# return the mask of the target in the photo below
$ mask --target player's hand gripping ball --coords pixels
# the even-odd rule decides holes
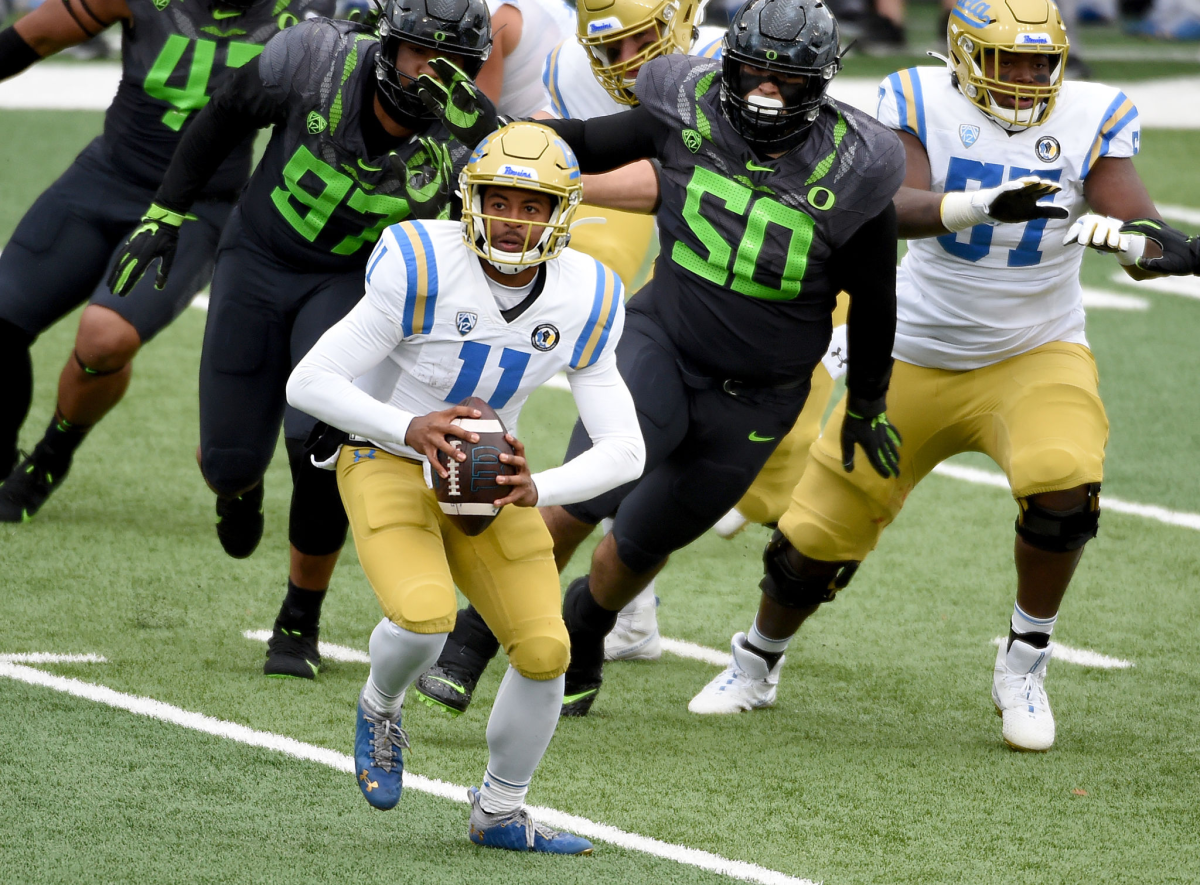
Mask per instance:
[[[514,488],[497,483],[498,476],[516,476],[519,472],[517,466],[502,461],[500,455],[514,456],[516,452],[507,439],[507,430],[497,414],[485,401],[477,397],[471,397],[458,404],[481,413],[479,418],[459,417],[452,420],[453,425],[478,437],[476,443],[448,434],[445,439],[454,449],[465,454],[465,461],[450,457],[445,451],[438,449],[437,459],[448,475],[443,479],[436,470],[431,471],[435,493],[441,509],[455,526],[468,536],[475,536],[485,531],[501,510],[495,502],[508,497]]]

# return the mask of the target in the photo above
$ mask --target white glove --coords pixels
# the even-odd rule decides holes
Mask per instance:
[[[1115,218],[1092,214],[1084,214],[1072,225],[1063,239],[1063,245],[1074,243],[1090,247],[1102,252],[1115,254],[1119,263],[1124,266],[1134,265],[1144,252],[1146,237],[1137,234],[1121,233],[1120,229],[1124,222]]]
[[[1036,203],[1042,197],[1060,192],[1061,187],[1054,182],[1033,176],[1026,176],[995,187],[969,192],[951,192],[944,195],[940,209],[942,224],[948,231],[956,232],[968,229],[978,224],[1019,223],[1043,217],[1067,217],[1066,209]]]
[[[836,380],[846,374],[848,361],[847,326],[843,324],[833,329],[829,350],[822,359],[822,363],[828,371],[832,378]]]

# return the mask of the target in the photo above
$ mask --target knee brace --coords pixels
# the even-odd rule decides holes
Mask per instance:
[[[1080,548],[1097,535],[1100,512],[1099,498],[1101,483],[1087,484],[1087,500],[1076,507],[1062,511],[1052,510],[1041,506],[1028,497],[1019,499],[1020,512],[1015,525],[1017,534],[1027,543],[1038,549],[1050,552],[1070,552]]]
[[[826,562],[807,560],[804,574],[797,570],[788,559],[787,554],[795,549],[782,533],[776,530],[764,552],[765,573],[759,587],[766,596],[784,607],[797,609],[806,608],[833,601],[838,591],[847,586],[860,564],[856,561]]]
[[[309,459],[302,440],[286,439],[285,444],[288,456],[293,485],[289,518],[289,541],[301,553],[312,556],[322,556],[337,552],[344,544],[349,523],[338,491],[336,473],[315,467]]]

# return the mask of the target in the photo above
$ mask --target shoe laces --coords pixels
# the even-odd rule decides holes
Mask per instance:
[[[479,811],[484,817],[489,826],[507,826],[516,823],[524,828],[528,850],[533,850],[537,834],[547,841],[552,841],[560,835],[559,831],[547,825],[534,821],[526,808],[522,807],[513,811],[494,814],[486,812],[482,807],[480,800],[476,799]]]
[[[410,748],[409,740],[406,732],[399,726],[398,721],[370,711],[364,703],[363,715],[371,725],[371,752],[372,764],[388,773],[396,766],[396,760],[402,750]]]
[[[1019,698],[1024,703],[1033,707],[1035,712],[1042,712],[1049,707],[1048,698],[1044,686],[1044,669],[1027,673],[1020,673],[1008,672],[1004,677],[1008,689],[1014,697]]]

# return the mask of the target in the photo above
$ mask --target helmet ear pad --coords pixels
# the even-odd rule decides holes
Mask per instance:
[[[769,151],[787,151],[804,140],[822,105],[831,79],[841,70],[840,35],[837,22],[823,0],[751,0],[734,15],[724,39],[722,61],[721,108],[728,121],[752,147]],[[771,80],[780,98],[772,100],[748,95],[759,84]]]

